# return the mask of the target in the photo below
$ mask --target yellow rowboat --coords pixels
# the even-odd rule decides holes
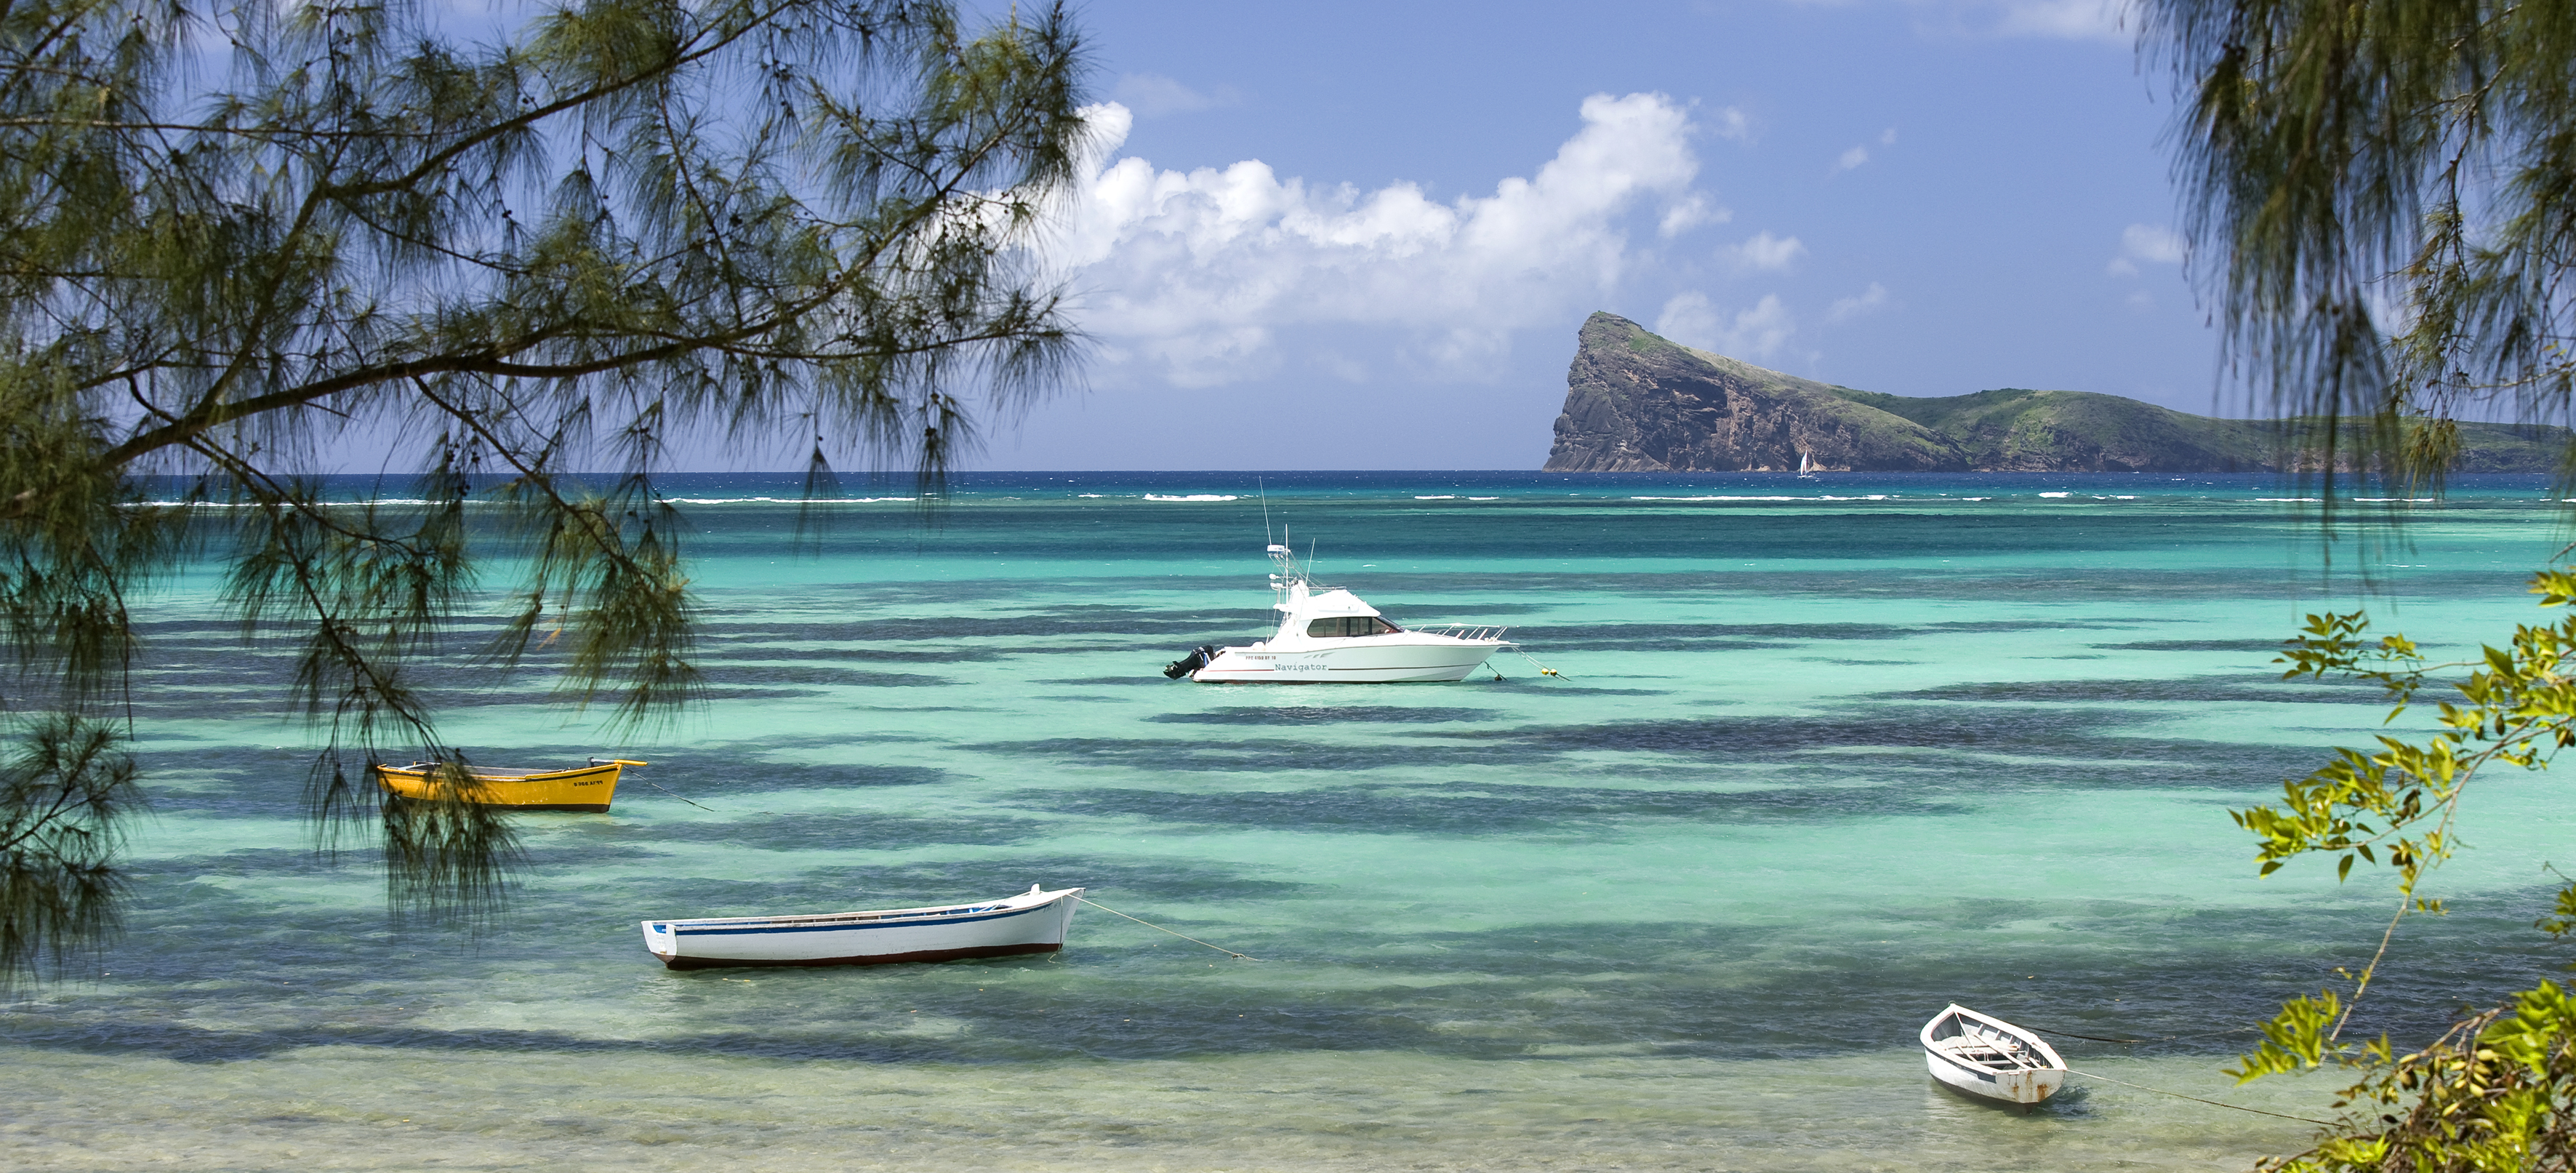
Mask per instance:
[[[477,789],[473,797],[484,803],[535,811],[604,812],[608,810],[623,767],[647,765],[642,761],[592,758],[587,766],[556,770],[468,769]],[[377,765],[370,767],[382,789],[405,798],[424,799],[433,797],[432,776],[442,763],[417,761],[409,766]]]

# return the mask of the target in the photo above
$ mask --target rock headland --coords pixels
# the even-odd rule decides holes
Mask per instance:
[[[1584,322],[1545,471],[1791,471],[1805,458],[1828,471],[2261,472],[2308,467],[2294,421],[2222,419],[2189,414],[2114,395],[2058,390],[1998,389],[1951,397],[1910,397],[1862,391],[1804,379],[1671,342],[1618,315],[1600,312]],[[2460,423],[2454,472],[2556,472],[2576,434],[2554,426]]]

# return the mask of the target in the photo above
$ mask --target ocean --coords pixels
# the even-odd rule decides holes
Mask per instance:
[[[237,1169],[2041,1170],[2234,1168],[2303,1146],[2312,1124],[2159,1095],[2152,1087],[2285,1116],[2327,1115],[2334,1075],[2232,1084],[2246,1024],[2366,959],[2397,896],[2385,877],[2306,863],[2261,880],[2229,814],[2380,728],[2373,689],[2279,681],[2271,656],[2307,612],[2360,607],[2447,656],[2542,617],[2522,584],[2569,536],[2544,477],[2462,477],[2441,501],[2351,503],[2396,525],[2327,532],[2311,486],[2255,476],[1290,473],[974,473],[928,510],[901,484],[853,483],[827,530],[798,545],[795,477],[674,477],[702,608],[707,703],[663,729],[615,735],[549,704],[541,677],[445,694],[447,736],[492,765],[637,757],[609,815],[521,815],[528,860],[506,914],[476,934],[392,921],[365,856],[317,857],[299,800],[314,734],[284,712],[276,649],[244,648],[217,605],[213,568],[173,579],[148,599],[135,719],[155,805],[128,845],[135,892],[126,930],[95,966],[0,1003],[0,1166],[24,1170]],[[2572,816],[2545,774],[2479,780],[2458,859],[2429,885],[2455,911],[2409,922],[2353,1029],[2420,1042],[2459,1006],[2548,976],[2566,957],[2537,933]],[[642,950],[639,919],[904,906],[998,895],[1060,885],[1224,951],[1085,908],[1060,955],[859,969],[668,972]],[[1267,634],[1265,512],[1330,585],[1348,586],[1400,623],[1508,623],[1524,651],[1454,685],[1205,686],[1160,675],[1189,648]],[[1914,1031],[1951,1000],[2046,1030],[2156,1042],[2058,1041],[2072,1067],[2095,1075],[2027,1117],[1959,1099],[1930,1085]]]

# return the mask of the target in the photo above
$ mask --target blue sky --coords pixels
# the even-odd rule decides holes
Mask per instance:
[[[2141,69],[2132,40],[2099,0],[1743,0],[1615,6],[1310,4],[1258,8],[1127,0],[1081,10],[1098,70],[1102,150],[1054,245],[1092,344],[1083,387],[991,427],[975,468],[1535,468],[1545,455],[1578,325],[1595,308],[1761,365],[1874,391],[1931,397],[2009,386],[2109,391],[2200,413],[2220,409],[2215,333],[2184,278],[2163,136],[2171,108],[2162,79]]]

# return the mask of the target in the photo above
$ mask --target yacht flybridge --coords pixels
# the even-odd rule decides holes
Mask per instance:
[[[1204,646],[1164,669],[1167,677],[1214,683],[1423,682],[1463,680],[1499,650],[1514,646],[1502,638],[1505,628],[1449,625],[1412,629],[1397,626],[1345,588],[1318,589],[1287,545],[1273,544],[1266,548],[1277,568],[1270,578],[1281,623],[1271,638],[1240,647]]]

